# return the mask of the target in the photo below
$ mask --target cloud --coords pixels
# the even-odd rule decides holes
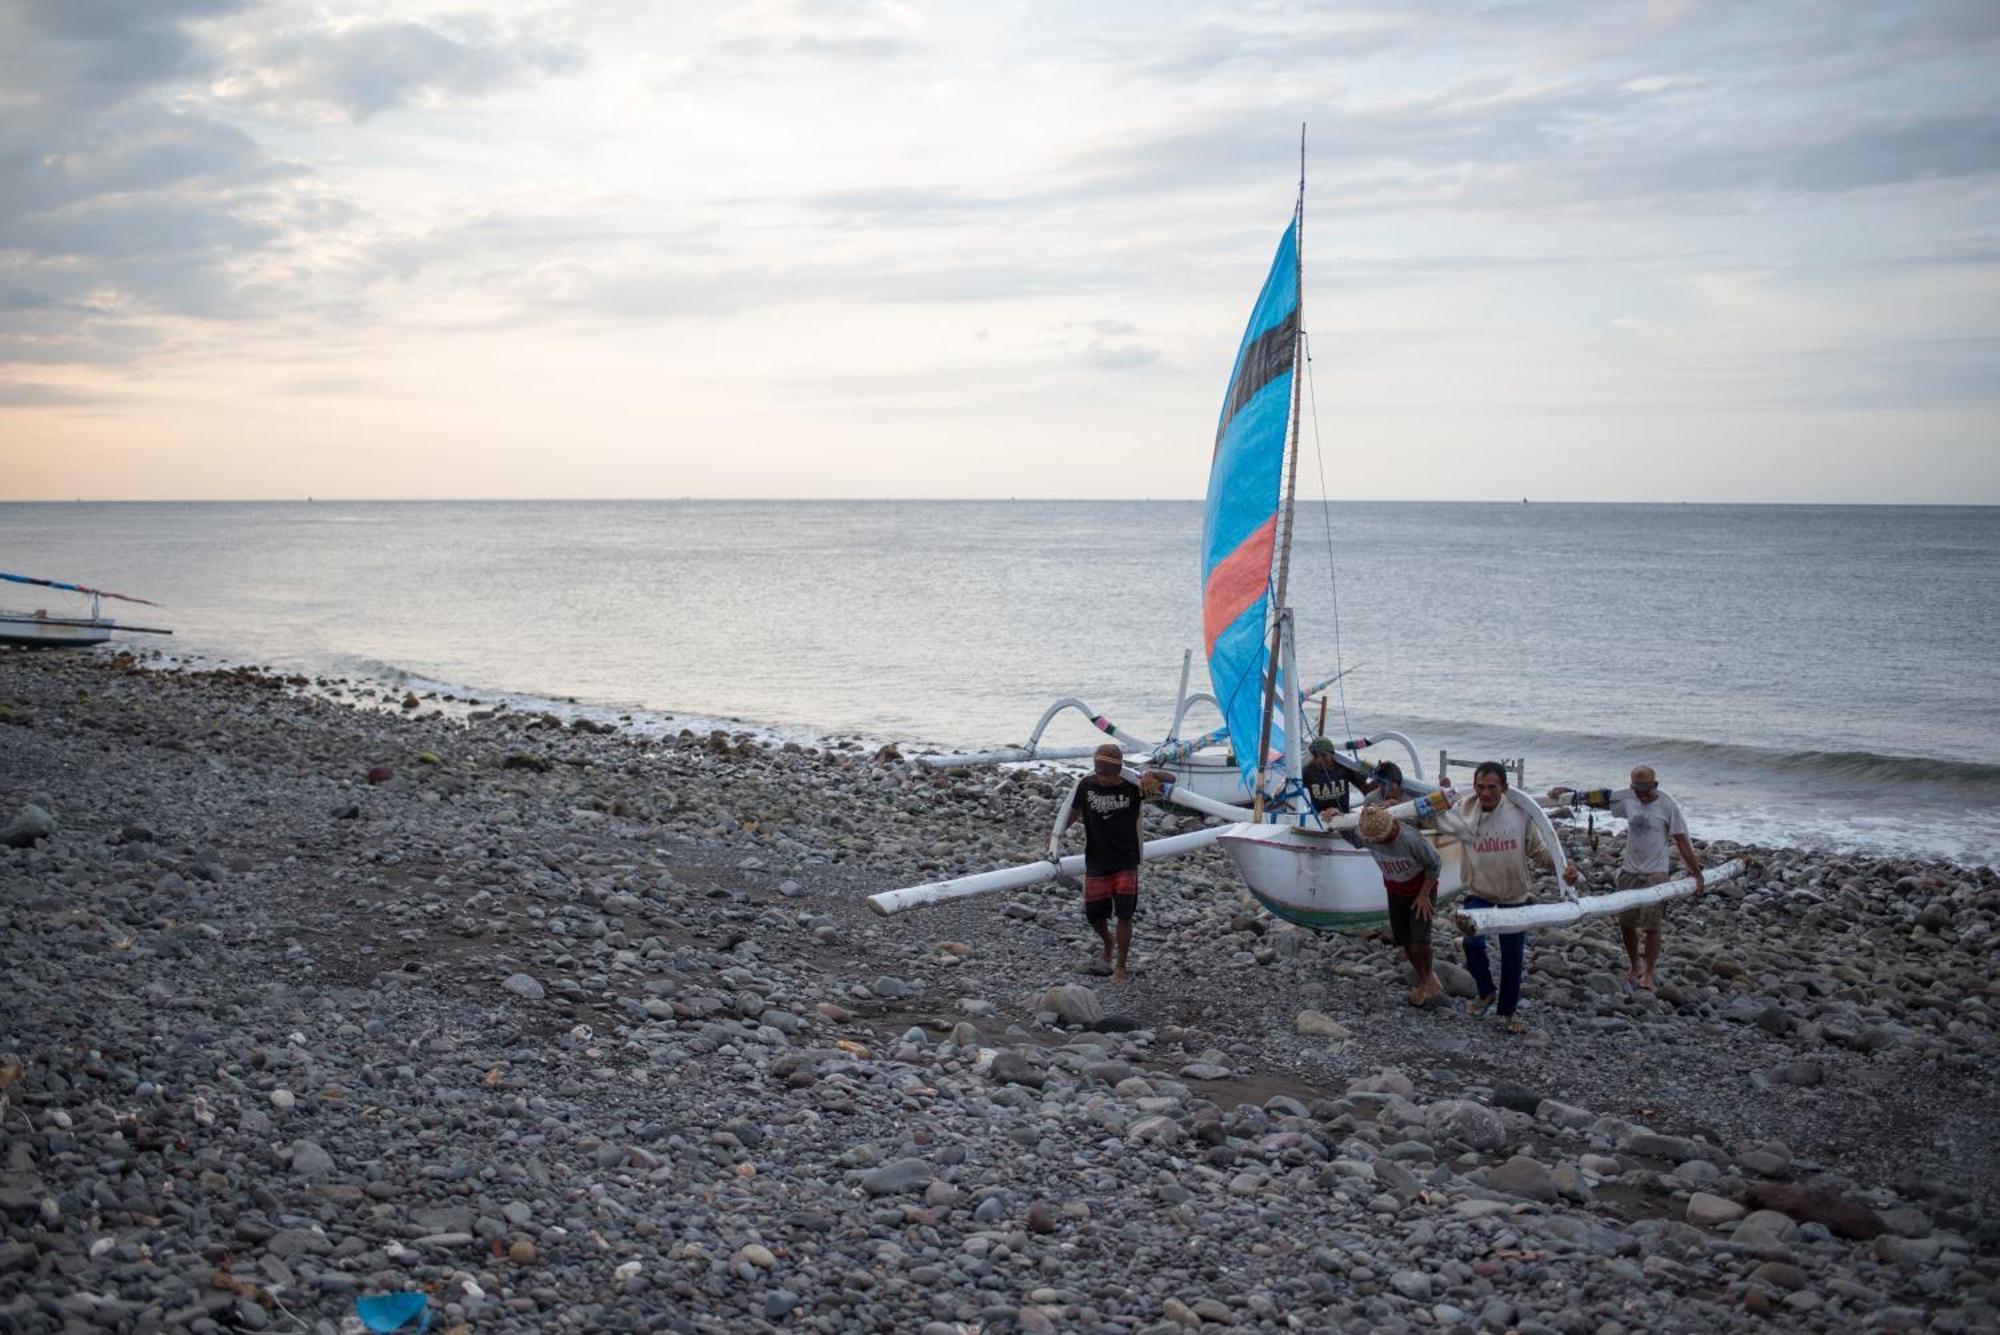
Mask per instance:
[[[366,217],[365,207],[307,165],[276,154],[235,118],[251,108],[363,120],[394,107],[481,95],[511,83],[575,68],[579,57],[563,43],[476,17],[271,30],[270,20],[290,22],[296,10],[258,10],[240,0],[19,0],[0,7],[0,362],[106,364],[163,348],[170,340],[145,328],[161,318],[231,321],[303,311],[357,313],[357,295],[375,278],[339,261],[356,246],[322,246]]]
[[[119,100],[136,90],[175,79],[198,77],[212,66],[212,54],[188,29],[189,22],[217,18],[244,10],[248,0],[148,0],[142,5],[113,0],[12,0],[0,8],[0,99],[34,102],[54,94],[75,99]]]
[[[459,16],[431,20],[361,23],[278,33],[241,43],[233,50],[231,67],[216,81],[215,92],[223,102],[287,116],[340,116],[359,123],[394,108],[482,96],[512,84],[576,70],[584,62],[580,51],[571,44],[524,30],[505,30],[481,16]]]
[[[18,381],[0,377],[0,407],[13,408],[65,407],[93,405],[108,401],[108,396],[98,393],[36,382]]]
[[[883,60],[911,52],[925,18],[923,6],[899,0],[741,0],[716,19],[715,26],[727,54],[737,58],[749,55],[800,55],[818,58]]]

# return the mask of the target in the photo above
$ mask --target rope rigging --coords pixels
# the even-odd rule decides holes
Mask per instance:
[[[1313,362],[1310,339],[1302,330],[1301,340],[1311,412],[1322,516],[1327,548],[1328,574],[1332,601],[1335,650],[1336,685],[1343,733],[1350,738],[1355,735],[1350,719],[1344,684],[1345,671],[1337,573],[1334,560],[1334,547],[1321,436],[1317,411],[1316,381],[1313,376]]]

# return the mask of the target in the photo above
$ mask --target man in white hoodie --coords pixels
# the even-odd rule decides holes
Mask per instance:
[[[1554,864],[1523,805],[1508,800],[1506,770],[1496,762],[1487,761],[1475,767],[1473,796],[1463,799],[1453,812],[1463,828],[1457,832],[1465,848],[1462,861],[1466,908],[1509,907],[1526,902],[1533,888],[1529,857],[1546,867]],[[1465,959],[1479,992],[1469,1011],[1478,1016],[1496,1005],[1510,1032],[1523,1032],[1526,1026],[1515,1018],[1525,971],[1526,932],[1500,933],[1501,976],[1496,990],[1483,934],[1470,936],[1464,942]],[[1574,866],[1565,865],[1563,878],[1573,886],[1579,877]]]

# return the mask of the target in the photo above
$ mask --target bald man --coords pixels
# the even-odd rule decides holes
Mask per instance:
[[[1138,900],[1138,871],[1142,858],[1140,820],[1143,802],[1172,784],[1172,775],[1148,770],[1137,784],[1124,777],[1122,748],[1108,742],[1095,750],[1092,772],[1079,781],[1063,823],[1063,829],[1081,817],[1085,834],[1084,916],[1101,941],[1103,961],[1112,965],[1112,982],[1125,982],[1132,926]],[[1115,914],[1115,938],[1111,924]]]
[[[1630,772],[1630,786],[1625,790],[1589,789],[1574,792],[1562,786],[1550,790],[1551,798],[1612,813],[1627,821],[1626,845],[1614,888],[1621,890],[1664,884],[1670,877],[1669,841],[1694,879],[1696,900],[1706,891],[1702,869],[1676,801],[1660,790],[1653,767],[1641,764]],[[1661,948],[1664,905],[1658,903],[1624,911],[1617,918],[1629,962],[1628,979],[1645,990],[1657,987],[1655,972]]]

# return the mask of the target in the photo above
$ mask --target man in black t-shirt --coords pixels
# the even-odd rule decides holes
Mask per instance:
[[[1357,785],[1365,792],[1374,786],[1361,766],[1340,755],[1332,740],[1322,737],[1311,742],[1309,763],[1302,770],[1302,778],[1307,794],[1318,812],[1332,811],[1344,815],[1350,811],[1351,785]]]
[[[1138,891],[1138,868],[1142,859],[1140,827],[1141,804],[1172,784],[1171,774],[1149,770],[1137,784],[1123,776],[1123,752],[1115,743],[1105,743],[1093,755],[1093,772],[1079,782],[1062,828],[1082,817],[1085,835],[1084,915],[1102,942],[1102,960],[1113,965],[1112,982],[1124,982]],[[1115,913],[1117,923],[1115,939],[1109,924]]]

